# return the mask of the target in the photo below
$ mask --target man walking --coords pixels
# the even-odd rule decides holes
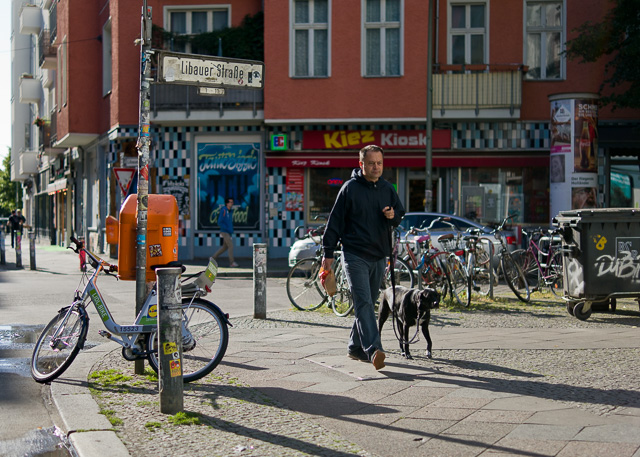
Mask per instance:
[[[391,229],[399,224],[405,212],[404,208],[393,186],[382,178],[383,168],[383,149],[375,145],[370,145],[361,149],[359,155],[359,168],[353,170],[351,177],[343,186],[339,192],[328,220],[323,238],[324,255],[321,266],[328,270],[333,262],[333,255],[339,240],[342,244],[346,275],[354,303],[355,317],[348,346],[348,356],[353,359],[374,363],[375,370],[383,369],[385,356],[376,322],[374,306],[379,292],[386,265],[385,257],[391,254]]]
[[[220,227],[222,240],[222,245],[218,251],[214,254],[213,258],[216,259],[228,249],[228,253],[231,269],[239,266],[234,260],[233,249],[233,243],[232,236],[234,231],[233,228],[232,213],[233,215],[232,207],[235,201],[231,198],[226,198],[224,207],[222,207],[218,217],[218,223]]]
[[[11,245],[13,249],[15,246],[16,236],[17,232],[22,232],[24,223],[27,221],[22,215],[20,210],[14,210],[7,223],[11,229]]]

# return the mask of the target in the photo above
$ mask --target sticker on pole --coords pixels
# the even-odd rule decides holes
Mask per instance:
[[[114,168],[113,170],[117,181],[120,188],[123,194],[126,195],[128,191],[132,181],[134,175],[137,169],[134,168]]]
[[[169,362],[170,368],[170,373],[171,377],[175,377],[183,375],[182,374],[181,365],[179,360],[173,360]]]

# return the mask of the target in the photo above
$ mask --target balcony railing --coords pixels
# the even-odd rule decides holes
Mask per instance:
[[[440,110],[440,117],[446,117],[448,113],[458,117],[460,110],[474,111],[476,117],[481,116],[481,112],[487,112],[487,116],[494,116],[500,111],[508,112],[511,117],[522,105],[522,81],[525,68],[522,64],[507,64],[505,65],[475,65],[471,66],[453,65],[441,66],[438,73],[433,75],[433,111]]]
[[[228,112],[250,111],[253,117],[257,116],[259,110],[263,110],[263,91],[259,90],[235,89],[226,89],[226,94],[222,96],[209,96],[199,95],[197,87],[188,85],[166,84],[154,84],[151,88],[151,110],[154,116],[163,111],[184,111],[188,118],[192,111],[209,111],[216,110],[221,118]]]
[[[51,44],[50,33],[49,29],[43,29],[40,33],[38,39],[39,59],[39,63],[40,67],[47,69],[56,69],[57,63],[57,51],[56,47]]]

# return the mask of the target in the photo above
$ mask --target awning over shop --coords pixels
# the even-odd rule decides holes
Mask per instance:
[[[67,179],[65,178],[60,178],[51,183],[48,184],[46,191],[48,194],[52,194],[63,190],[66,190],[67,186]]]
[[[518,153],[508,154],[504,153],[487,155],[454,153],[449,152],[443,153],[434,152],[432,166],[449,168],[454,167],[489,167],[493,168],[502,167],[549,167],[549,154],[524,154]],[[267,153],[266,162],[267,167],[298,168],[312,167],[341,168],[353,168],[358,167],[358,157],[356,152],[349,151],[347,154],[302,152],[290,153]],[[384,167],[425,167],[425,153],[410,152],[406,153],[398,153],[386,152],[384,158]]]

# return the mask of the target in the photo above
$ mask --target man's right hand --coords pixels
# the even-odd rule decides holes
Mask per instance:
[[[333,258],[329,258],[323,257],[322,259],[322,263],[321,265],[323,269],[327,270],[331,269],[331,266],[334,260]]]

